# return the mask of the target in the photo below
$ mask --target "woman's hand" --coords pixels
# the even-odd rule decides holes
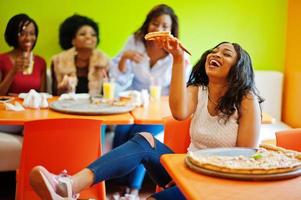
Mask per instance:
[[[130,50],[126,50],[128,51],[124,51],[122,56],[119,62],[119,66],[118,64],[119,69],[121,72],[125,72],[126,70],[126,66],[125,64],[127,59],[131,60],[137,63],[138,63],[142,62],[145,58],[143,54],[139,52]]]
[[[26,69],[25,68],[29,66],[30,62],[29,58],[29,54],[25,53],[27,54],[22,54],[22,56],[17,56],[15,60],[15,63],[13,69],[16,72],[22,72]]]
[[[76,82],[76,78],[72,76],[64,75],[63,79],[58,85],[58,89],[61,91],[70,92],[75,91]]]
[[[180,42],[177,38],[173,37],[156,37],[153,39],[156,44],[164,49],[164,50],[173,55],[174,58],[179,58],[179,57],[183,58],[184,54],[184,52],[182,48],[181,47]]]
[[[122,56],[122,59],[129,59],[137,63],[143,62],[141,61],[144,59],[144,55],[142,53],[135,51],[127,50],[129,51],[125,51]]]
[[[99,77],[103,79],[108,78],[108,73],[106,69],[107,68],[99,67],[97,65],[96,69],[99,76]]]

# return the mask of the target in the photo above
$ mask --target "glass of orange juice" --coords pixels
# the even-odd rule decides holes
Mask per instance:
[[[110,79],[112,80],[104,80],[103,85],[103,97],[106,99],[112,99],[114,98],[115,86],[114,80]]]
[[[161,86],[155,85],[151,85],[150,88],[150,95],[152,99],[159,99],[161,95]]]
[[[158,80],[157,80],[152,76],[151,75],[150,80],[151,84],[150,85],[149,92],[150,90],[150,95],[151,99],[158,100],[156,99],[160,99],[161,93],[161,85],[160,85]]]

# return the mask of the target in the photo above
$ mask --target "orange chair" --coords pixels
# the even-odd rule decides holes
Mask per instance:
[[[176,153],[187,153],[187,149],[190,143],[190,136],[189,132],[191,120],[191,118],[185,119],[187,120],[179,121],[176,120],[171,116],[164,118],[163,122],[164,126],[164,143]],[[158,192],[162,190],[163,189],[158,186],[156,188],[156,192]]]
[[[176,120],[172,117],[167,117],[165,118],[164,119],[164,143],[168,146],[176,153],[186,153],[188,147],[190,143],[190,137],[189,130],[191,121],[191,117],[183,121],[178,121]]]
[[[39,165],[43,165],[51,172],[58,174],[63,170],[66,169],[69,174],[73,174],[84,168],[101,155],[101,139],[100,134],[101,126],[101,122],[97,120],[79,119],[51,119],[47,120],[38,120],[24,123],[24,136],[19,173],[17,177],[16,199],[19,200],[28,199],[33,200],[39,198],[33,191],[29,183],[29,173],[34,166]],[[102,182],[80,193],[80,199],[87,199],[92,198],[97,199],[105,199],[105,186],[104,182]]]
[[[284,148],[293,150],[301,152],[301,128],[296,128],[298,129],[291,129],[283,131],[276,132],[276,145]]]

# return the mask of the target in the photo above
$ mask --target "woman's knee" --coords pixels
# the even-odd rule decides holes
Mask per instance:
[[[140,132],[139,134],[141,135],[148,141],[152,148],[156,147],[155,146],[155,140],[152,134],[148,132]]]

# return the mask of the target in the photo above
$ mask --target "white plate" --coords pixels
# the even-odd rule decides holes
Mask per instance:
[[[51,95],[52,94],[42,92],[38,94],[42,95],[40,94],[45,94],[47,99],[50,98],[54,97]],[[28,93],[20,93],[18,96],[19,98],[24,99]]]

